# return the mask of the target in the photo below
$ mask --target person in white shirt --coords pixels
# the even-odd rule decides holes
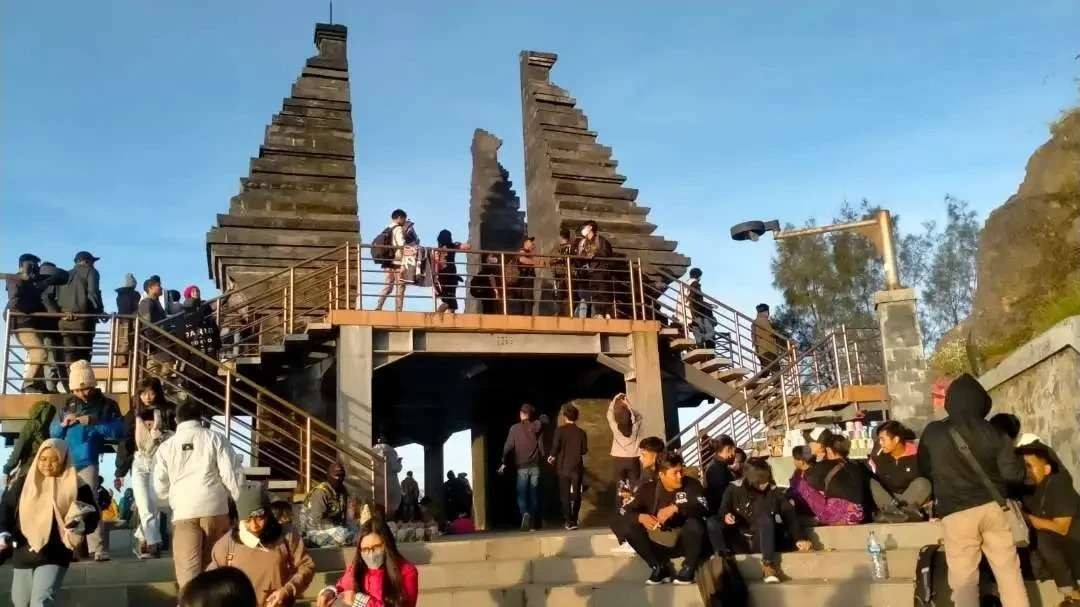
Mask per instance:
[[[173,529],[172,552],[177,583],[181,590],[192,579],[204,571],[211,559],[211,550],[217,540],[230,530],[228,499],[237,499],[243,482],[243,473],[233,450],[224,436],[202,426],[202,405],[189,399],[176,409],[177,426],[175,434],[160,445],[154,455],[153,474],[154,490],[160,501],[168,503],[172,511]]]

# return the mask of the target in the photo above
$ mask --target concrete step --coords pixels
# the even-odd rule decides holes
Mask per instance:
[[[725,367],[729,367],[733,364],[730,359],[722,357],[714,357],[714,358],[707,360],[696,365],[698,369],[707,373],[711,373]]]
[[[711,375],[715,378],[720,381],[726,382],[744,377],[750,375],[750,370],[740,367],[730,367],[716,371]]]
[[[669,346],[673,351],[680,352],[694,349],[696,345],[696,341],[694,339],[686,338],[676,338],[669,341]]]
[[[699,363],[711,359],[715,357],[715,353],[713,350],[701,348],[702,349],[693,349],[685,352],[682,356],[683,362],[690,364]]]

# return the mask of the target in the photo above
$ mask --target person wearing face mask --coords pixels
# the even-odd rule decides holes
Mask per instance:
[[[345,546],[353,543],[355,529],[348,528],[347,509],[349,497],[345,484],[346,470],[342,463],[336,461],[330,468],[327,480],[313,488],[305,499],[299,515],[299,529],[308,547],[316,548]]]
[[[66,443],[61,440],[51,439],[43,442],[28,473],[4,493],[0,505],[0,553],[10,554],[8,559],[14,569],[11,587],[11,600],[14,607],[58,606],[59,589],[76,550],[89,530],[98,528],[99,515],[92,488],[78,477]]]
[[[160,512],[152,488],[152,471],[153,457],[160,444],[170,437],[176,428],[175,407],[166,400],[161,381],[155,377],[147,377],[140,381],[134,408],[124,415],[125,430],[124,439],[117,446],[116,470],[114,486],[119,491],[123,486],[123,480],[128,472],[132,471],[132,484],[139,517],[134,534],[137,540],[132,547],[138,559],[159,557],[162,540],[158,520]]]
[[[610,242],[599,234],[597,222],[589,220],[581,228],[580,233],[582,237],[577,243],[575,254],[579,259],[578,274],[581,278],[580,285],[581,298],[586,308],[584,317],[590,313],[597,318],[610,318],[613,311],[614,290],[607,268],[608,261],[614,254]]]
[[[212,552],[210,568],[234,567],[245,573],[255,589],[257,604],[266,607],[289,607],[303,594],[313,579],[315,567],[312,558],[306,551],[298,533],[282,526],[272,514],[270,500],[261,483],[246,483],[236,500],[236,510],[239,518],[234,529],[215,544]]]
[[[417,567],[405,559],[398,550],[393,534],[381,517],[375,516],[362,525],[355,558],[335,585],[319,592],[316,607],[415,607],[418,599],[419,575]]]

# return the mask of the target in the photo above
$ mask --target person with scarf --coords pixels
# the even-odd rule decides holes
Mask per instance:
[[[335,585],[324,589],[318,595],[316,607],[416,607],[419,593],[419,573],[416,566],[404,558],[398,550],[393,533],[380,516],[375,516],[363,524],[360,530],[360,538],[354,559]]]
[[[58,606],[59,589],[76,550],[89,531],[98,527],[99,517],[93,489],[79,478],[67,445],[63,440],[49,439],[42,443],[26,475],[6,491],[0,501],[0,553],[7,557],[14,570],[11,588],[11,599],[14,607]]]
[[[613,434],[613,438],[610,453],[614,460],[615,466],[615,477],[618,493],[620,489],[627,489],[631,486],[636,484],[641,474],[639,442],[639,436],[643,418],[641,414],[632,408],[626,395],[620,392],[612,400],[607,411],[607,419]]]
[[[176,428],[175,407],[166,399],[161,381],[155,377],[146,377],[139,384],[134,408],[128,411],[124,418],[125,429],[124,438],[117,446],[116,471],[114,486],[119,491],[123,486],[123,480],[130,470],[132,474],[132,486],[139,516],[134,535],[138,541],[132,546],[138,559],[155,558],[159,557],[162,541],[159,524],[159,509],[152,485],[153,456],[159,445],[172,435]]]
[[[330,469],[327,481],[320,483],[309,492],[305,499],[299,515],[299,529],[306,544],[313,548],[350,546],[354,539],[354,529],[350,529],[347,518],[348,494],[345,485],[346,471],[343,463],[335,462]]]
[[[233,567],[245,573],[255,590],[258,605],[265,607],[289,607],[303,595],[314,576],[315,566],[298,533],[281,525],[271,512],[271,502],[261,483],[246,483],[236,500],[236,509],[239,519],[231,532],[217,541],[212,550],[210,569]]]

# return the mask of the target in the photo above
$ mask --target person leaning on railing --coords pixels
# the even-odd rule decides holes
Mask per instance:
[[[103,315],[105,311],[100,290],[100,274],[94,265],[99,259],[86,251],[79,251],[74,258],[75,265],[68,273],[68,280],[59,290],[58,299],[61,310],[65,315],[58,324],[63,336],[65,360],[69,368],[75,361],[84,360],[90,361],[92,356],[95,320],[91,315]],[[101,316],[96,320],[106,323],[107,317]]]
[[[25,253],[19,257],[19,268],[18,273],[7,278],[8,310],[19,314],[9,316],[10,330],[24,349],[25,355],[22,392],[27,393],[43,393],[47,391],[43,378],[39,377],[44,370],[43,365],[47,359],[47,353],[37,324],[39,319],[29,315],[45,312],[39,281],[38,270],[40,259],[33,254]],[[6,377],[1,380],[7,381]]]

